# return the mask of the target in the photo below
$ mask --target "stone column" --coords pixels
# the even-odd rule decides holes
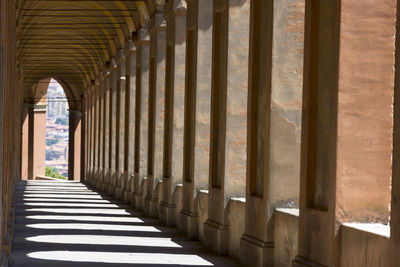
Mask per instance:
[[[400,266],[400,190],[400,49],[400,1],[397,1],[396,35],[395,69],[394,92],[394,103],[393,126],[393,146],[392,169],[392,183],[391,187],[392,191],[391,200],[390,235],[391,251],[390,250],[391,262],[391,267]]]
[[[92,181],[91,185],[95,188],[97,181],[98,178],[97,173],[97,156],[98,158],[97,149],[98,145],[97,144],[97,137],[98,129],[97,131],[98,121],[98,90],[99,86],[98,81],[99,80],[95,79],[93,84],[92,99],[92,135],[91,133],[92,139]]]
[[[173,198],[174,191],[177,184],[182,182],[183,156],[184,113],[185,66],[186,30],[186,1],[180,1],[168,0],[164,8],[164,18],[166,22],[166,55],[165,88],[165,110],[164,153],[162,170],[163,188],[162,197],[159,210],[160,219],[168,226],[176,224],[176,204]]]
[[[68,180],[74,180],[78,181],[81,179],[80,174],[81,150],[81,110],[69,110],[69,150],[68,155],[69,153],[68,166]]]
[[[134,165],[134,154],[135,146],[134,148],[135,132],[135,121],[136,105],[135,101],[136,97],[136,49],[132,40],[128,40],[128,47],[126,55],[126,102],[125,135],[124,158],[125,181],[124,192],[124,200],[127,204],[131,203],[133,189]]]
[[[389,213],[393,118],[392,113],[394,69],[394,33],[396,6],[395,0],[384,0],[378,7],[374,1],[355,2],[350,0],[332,1],[307,0],[305,21],[303,114],[302,122],[301,166],[299,237],[298,255],[293,266],[306,266],[319,264],[326,266],[344,266],[340,261],[339,240],[340,223],[351,221],[362,222],[388,222]]]
[[[137,51],[136,62],[136,96],[135,127],[135,140],[134,163],[134,190],[133,205],[135,209],[139,211],[143,209],[143,195],[144,179],[146,179],[147,173],[148,124],[148,107],[149,73],[149,38],[146,29],[142,28],[138,33],[136,44]]]
[[[294,207],[298,206],[299,189],[302,89],[304,4],[297,0],[272,1],[268,0],[252,0],[251,5],[251,13],[249,81],[247,140],[247,169],[245,233],[241,240],[241,262],[247,265],[262,266],[273,266],[274,244],[274,208]],[[289,20],[292,27],[286,26]]]
[[[194,239],[198,238],[198,219],[196,200],[197,194],[200,190],[208,188],[209,168],[210,130],[211,90],[210,88],[211,78],[212,54],[212,11],[213,5],[212,1],[204,0],[189,0],[187,3],[187,30],[186,61],[185,106],[184,139],[183,196],[180,227],[189,237]]]
[[[209,192],[209,205],[208,218],[205,225],[206,244],[211,250],[220,254],[228,254],[228,224],[225,214],[225,208],[230,198],[245,196],[246,170],[246,143],[248,75],[248,48],[249,44],[250,0],[239,2],[218,0],[213,2],[213,40],[211,110],[211,132]]]
[[[104,124],[103,133],[103,157],[102,161],[103,177],[104,177],[103,182],[101,189],[102,192],[106,192],[110,182],[109,153],[109,147],[110,125],[110,66],[109,62],[107,62],[104,73],[104,87],[103,108],[104,106],[103,113],[103,126]]]
[[[87,90],[86,88],[82,97],[82,104],[81,108],[83,121],[82,124],[82,128],[81,143],[82,141],[81,148],[81,156],[83,160],[81,163],[81,175],[82,175],[81,179],[85,182],[87,182],[88,176],[87,178],[88,158],[88,109],[87,111],[88,103]]]
[[[28,180],[28,176],[29,148],[29,106],[28,104],[24,104],[23,108],[22,117],[22,137],[21,135],[22,142],[21,140],[22,145],[22,149],[21,168],[21,179],[24,180]]]
[[[116,195],[117,199],[122,200],[123,196],[124,180],[124,162],[125,140],[125,111],[126,107],[125,103],[126,75],[126,61],[125,54],[122,48],[119,53],[118,71],[117,94],[117,120],[116,124],[117,128],[116,145],[116,166],[117,174]]]
[[[33,169],[34,163],[34,114],[33,109],[34,111],[34,105],[32,104],[28,106],[28,180],[33,180],[34,178],[34,167]]]
[[[162,13],[155,13],[149,22],[150,47],[149,64],[149,109],[148,140],[147,182],[147,188],[144,209],[145,214],[154,217],[158,217],[158,194],[156,188],[158,183],[162,178],[163,147],[164,139],[164,125],[165,81],[165,26],[163,22],[163,17]]]
[[[40,175],[45,175],[45,167],[46,133],[46,117],[47,105],[40,103],[38,104],[32,105],[29,111],[29,133],[30,137],[29,143],[30,143],[29,147],[28,174],[28,179],[32,180],[33,179]]]
[[[117,66],[113,58],[111,65],[110,88],[110,122],[109,126],[110,130],[109,143],[109,166],[110,170],[109,172],[110,182],[108,188],[108,195],[114,195],[116,183],[116,124],[117,119],[116,115],[117,95]]]
[[[94,94],[93,96],[94,90],[94,82],[92,79],[92,83],[90,86],[88,90],[88,108],[87,106],[88,114],[88,173],[87,171],[88,183],[90,184],[92,183],[93,175],[93,106]]]
[[[101,173],[100,166],[100,135],[101,123],[100,125],[101,117],[101,76],[100,76],[96,79],[95,84],[95,118],[94,139],[95,143],[94,148],[95,148],[94,153],[95,179],[95,183],[94,185],[96,189],[98,189],[101,182],[101,178],[100,173]]]
[[[97,135],[97,160],[96,158],[97,166],[97,177],[98,175],[96,187],[99,191],[100,190],[103,183],[103,167],[102,163],[103,157],[103,140],[102,136],[104,124],[103,126],[103,118],[104,108],[103,104],[104,92],[104,74],[100,73],[99,77],[98,96],[98,105],[97,103],[98,108],[97,113],[98,113],[97,117],[98,119],[96,137]]]

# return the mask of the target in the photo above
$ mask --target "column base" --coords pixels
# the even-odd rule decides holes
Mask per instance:
[[[130,172],[126,172],[124,176],[124,184],[122,196],[123,202],[126,204],[131,204],[132,202],[132,195],[133,197],[132,190],[133,192],[132,187],[134,177],[135,176],[128,173]]]
[[[99,189],[99,183],[100,179],[99,175],[99,171],[96,169],[94,172],[93,187],[97,189]]]
[[[273,267],[273,261],[274,247],[273,243],[267,243],[256,239],[248,235],[244,234],[240,241],[240,257],[241,263],[245,266],[269,266]]]
[[[119,171],[117,171],[115,185],[115,196],[117,200],[123,200],[124,180],[125,176],[124,174],[123,174]]]
[[[88,185],[92,186],[92,172],[90,169],[87,173],[87,181]],[[31,179],[34,180],[34,177]]]
[[[111,183],[109,183],[107,189],[106,194],[112,197],[113,195],[114,197],[114,185]]]
[[[198,219],[197,213],[193,213],[182,209],[180,212],[180,230],[184,233],[192,240],[197,240],[199,236]]]
[[[106,192],[108,185],[107,183],[103,182],[101,185],[99,190],[104,193]]]
[[[145,196],[143,210],[145,214],[146,215],[150,217],[154,218],[158,217],[158,198],[146,197]]]
[[[204,226],[205,234],[205,242],[206,247],[210,249],[213,252],[219,255],[227,255],[228,253],[229,247],[228,249],[229,243],[229,230],[228,226],[222,225],[211,220],[207,219]]]
[[[116,187],[115,190],[115,195],[117,200],[123,200],[123,189],[119,187]]]
[[[176,225],[176,221],[175,214],[176,206],[175,204],[171,204],[163,201],[160,203],[159,210],[159,217],[163,223],[167,226],[174,226]]]
[[[313,262],[300,256],[296,256],[295,261],[294,259],[292,267],[325,267],[327,266],[314,262]]]
[[[123,202],[126,204],[131,204],[132,197],[132,193],[129,191],[123,191]]]
[[[143,211],[143,194],[141,193],[134,193],[132,197],[132,205],[135,210],[139,211]]]

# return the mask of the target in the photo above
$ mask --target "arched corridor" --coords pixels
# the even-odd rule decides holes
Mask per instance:
[[[0,8],[0,266],[100,266],[136,265],[151,266],[174,265],[236,266],[369,266],[400,267],[400,52],[400,0],[27,0],[1,0]],[[68,181],[56,181],[44,174],[46,92],[51,76],[64,88],[69,108]]]

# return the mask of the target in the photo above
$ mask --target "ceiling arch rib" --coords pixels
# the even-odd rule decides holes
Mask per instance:
[[[147,5],[144,0],[35,0],[23,0],[20,10],[19,31],[19,43],[20,59],[25,79],[24,89],[46,77],[54,77],[62,81],[66,84],[73,85],[71,90],[79,90],[72,95],[80,96],[83,90],[101,71],[106,61],[110,60],[111,56],[116,54],[126,41],[130,34],[137,29],[144,15],[143,6]]]

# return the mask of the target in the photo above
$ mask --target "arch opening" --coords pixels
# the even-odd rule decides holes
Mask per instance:
[[[48,179],[53,178],[75,180],[80,180],[80,167],[81,123],[79,102],[75,101],[70,89],[65,82],[56,78],[45,78],[37,82],[27,93],[24,100],[24,111],[22,123],[22,150],[21,179],[25,180]]]
[[[46,121],[46,127],[45,168],[45,176],[61,179],[68,179],[68,163],[69,141],[69,105],[67,97],[63,87],[56,80],[51,79],[47,88],[46,99],[47,104]]]

